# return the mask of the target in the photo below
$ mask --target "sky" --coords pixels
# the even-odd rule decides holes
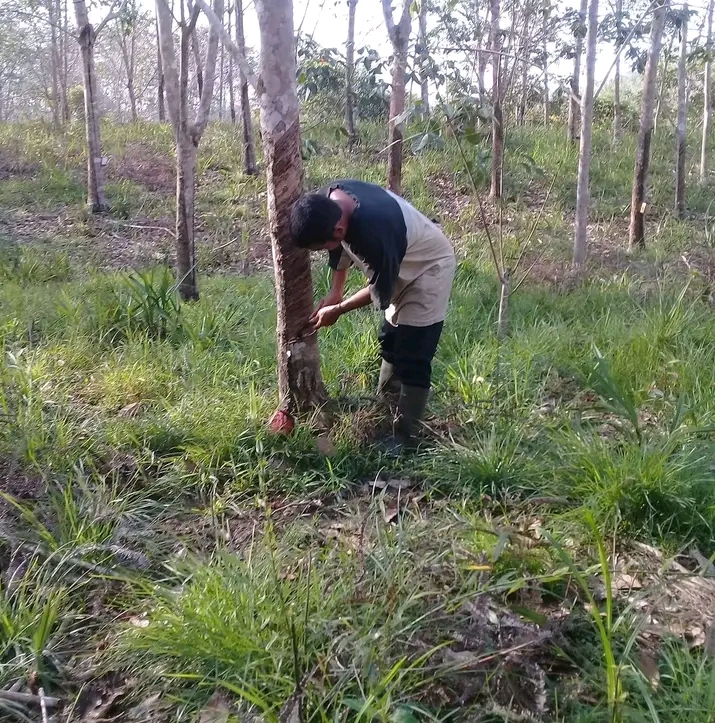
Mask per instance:
[[[320,46],[340,48],[344,46],[347,29],[347,0],[294,0],[294,20],[296,29],[314,38]],[[366,45],[375,49],[384,57],[391,55],[391,49],[385,26],[381,0],[358,0],[356,12],[356,47]],[[244,0],[244,22],[247,46],[259,50],[259,37],[257,20],[252,0]],[[610,68],[614,56],[611,45],[599,48],[596,72],[596,84],[598,85]],[[570,70],[572,61],[562,62],[551,69],[557,74],[566,75]],[[142,0],[142,4],[148,9],[153,11],[155,0]],[[567,0],[563,5],[577,9],[579,4],[578,0]],[[603,15],[611,9],[606,3],[602,3],[605,7],[600,14]],[[400,0],[392,0],[397,4]]]

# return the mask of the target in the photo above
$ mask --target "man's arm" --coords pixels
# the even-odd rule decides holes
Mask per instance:
[[[311,323],[316,330],[320,328],[333,325],[341,315],[350,311],[368,306],[372,303],[371,291],[368,285],[347,299],[336,304],[325,306],[315,311],[310,320]]]
[[[349,268],[346,269],[332,270],[331,282],[331,286],[329,291],[323,299],[317,305],[316,311],[328,306],[336,305],[342,302],[343,298],[343,294],[349,272]]]

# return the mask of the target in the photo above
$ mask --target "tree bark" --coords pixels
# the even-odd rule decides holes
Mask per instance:
[[[239,64],[240,107],[241,113],[243,141],[243,155],[244,171],[246,175],[257,175],[258,171],[256,159],[253,126],[249,98],[249,88],[248,79],[243,66]],[[242,0],[236,0],[236,44],[241,54],[245,57],[245,41]]]
[[[709,0],[707,9],[706,42],[706,60],[704,69],[703,88],[704,101],[700,164],[700,183],[706,183],[709,172],[712,119],[712,61],[711,56],[713,51],[712,34],[715,0]]]
[[[348,30],[346,46],[345,105],[345,120],[350,146],[354,145],[357,138],[355,123],[354,104],[354,93],[353,82],[355,66],[354,55],[355,20],[357,0],[348,0]]]
[[[296,63],[292,0],[255,0],[261,39],[260,69],[256,90],[261,109],[261,125],[267,177],[269,223],[276,281],[279,408],[291,413],[305,411],[323,402],[326,394],[321,375],[317,335],[304,333],[313,309],[313,293],[309,252],[292,244],[289,221],[291,208],[301,195],[303,170],[300,149],[300,137],[296,80]]]
[[[422,107],[424,114],[428,116],[430,112],[429,87],[429,82],[427,74],[429,60],[427,44],[427,5],[425,0],[420,0],[418,20],[419,24],[420,62],[420,83]]]
[[[622,41],[622,22],[623,0],[616,0],[616,35],[618,45],[614,71],[614,105],[613,128],[613,140],[614,144],[620,144],[622,140],[622,127],[621,110],[620,87],[621,74],[620,71],[620,45]]]
[[[88,186],[88,207],[92,213],[108,212],[109,208],[105,193],[104,170],[102,162],[101,144],[98,111],[98,99],[94,59],[95,31],[88,18],[87,8],[85,0],[74,0],[75,12],[79,34],[78,39],[82,56],[87,154]]]
[[[501,38],[500,19],[501,11],[500,0],[491,0],[491,45],[492,55],[491,59],[492,65],[492,148],[490,198],[494,200],[501,198],[502,192],[503,157],[503,123],[501,90]]]
[[[580,267],[585,263],[587,249],[587,231],[590,194],[590,170],[594,93],[595,68],[597,48],[598,14],[598,0],[590,0],[588,7],[587,49],[586,54],[586,82],[581,101],[581,125],[575,227],[574,237],[573,262],[575,266]]]
[[[579,24],[576,35],[575,42],[574,68],[571,80],[571,89],[567,130],[567,138],[570,143],[574,143],[577,138],[577,131],[579,123],[579,101],[581,66],[581,62],[583,47],[583,40],[586,33],[586,16],[588,8],[588,0],[581,0],[581,4],[579,14]]]
[[[388,132],[388,189],[397,194],[401,193],[403,146],[405,123],[404,113],[405,109],[405,79],[411,23],[410,10],[411,0],[403,0],[402,16],[397,24],[394,22],[390,0],[382,0],[383,8],[389,37],[391,41],[393,52],[393,59]]]
[[[651,25],[650,46],[644,75],[641,116],[637,142],[631,205],[631,213],[629,233],[629,244],[631,248],[645,248],[645,232],[646,194],[651,142],[653,131],[657,70],[669,0],[659,0],[654,10],[653,20]]]
[[[680,27],[680,51],[678,69],[678,86],[676,132],[676,156],[675,211],[676,217],[682,219],[685,212],[686,133],[687,123],[687,98],[686,94],[687,72],[686,64],[687,59],[688,5],[685,1],[682,11],[682,19]]]

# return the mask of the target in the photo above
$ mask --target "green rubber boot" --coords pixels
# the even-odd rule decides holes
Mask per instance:
[[[377,391],[378,398],[390,405],[396,406],[401,387],[399,381],[395,375],[394,366],[383,359],[380,370]]]
[[[415,436],[426,409],[429,393],[429,388],[409,386],[402,384],[398,404],[398,412],[394,435],[388,439],[386,445],[388,454],[394,456],[399,455],[402,451],[414,448],[416,444]]]

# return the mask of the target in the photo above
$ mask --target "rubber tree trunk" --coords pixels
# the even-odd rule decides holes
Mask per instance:
[[[645,248],[645,229],[646,197],[651,141],[653,132],[657,71],[662,44],[662,39],[668,7],[668,0],[660,0],[655,7],[651,27],[650,42],[643,83],[642,103],[640,123],[637,141],[631,205],[631,213],[629,233],[629,244],[631,248]]]
[[[427,42],[427,5],[425,0],[420,0],[418,20],[419,24],[420,64],[420,84],[422,108],[425,115],[429,115],[430,111],[429,86],[429,82],[427,74],[429,60]]]
[[[577,134],[579,123],[579,106],[581,63],[583,47],[583,40],[586,34],[586,16],[588,8],[588,0],[581,0],[581,4],[579,12],[579,22],[575,37],[574,62],[574,67],[570,85],[571,89],[568,120],[567,127],[567,138],[570,143],[574,143],[577,138]]]
[[[355,123],[354,100],[354,92],[353,83],[355,66],[354,55],[355,27],[355,21],[357,0],[348,0],[348,29],[346,45],[346,63],[345,86],[345,120],[350,146],[354,145],[357,138]]]
[[[156,24],[157,54],[157,110],[159,122],[165,122],[166,118],[165,103],[165,96],[164,89],[165,83],[159,34],[158,18]]]
[[[47,6],[51,40],[51,53],[50,53],[51,65],[52,101],[51,99],[53,123],[55,127],[59,126],[61,119],[60,81],[61,65],[61,57],[60,42],[59,38],[61,34],[59,4],[56,0],[49,0]]]
[[[240,109],[241,113],[243,148],[243,156],[244,174],[249,175],[257,175],[258,171],[256,159],[253,126],[249,97],[249,86],[247,77],[243,67],[239,64]],[[236,0],[236,45],[245,58],[245,45],[244,20],[242,0]]]
[[[550,8],[547,0],[543,4],[542,32],[543,38],[542,43],[543,65],[543,120],[544,126],[548,126],[550,118],[549,76],[548,39],[548,34],[549,16]]]
[[[676,136],[676,155],[675,211],[676,217],[682,219],[685,212],[686,139],[687,119],[687,97],[686,93],[687,73],[687,54],[688,6],[687,2],[683,5],[680,29],[680,50],[678,68]]]
[[[260,103],[262,135],[267,178],[269,224],[274,264],[277,305],[277,339],[279,408],[291,413],[305,411],[323,402],[326,396],[321,376],[317,334],[303,335],[313,308],[313,292],[309,252],[292,243],[289,222],[291,208],[300,196],[302,189],[302,170],[296,73],[296,60],[292,0],[255,0],[261,40],[260,64],[256,92]]]
[[[132,121],[134,122],[138,121],[137,102],[134,81],[136,62],[135,63],[136,51],[136,27],[131,27],[131,32],[129,36],[125,35],[121,24],[118,28],[120,48],[122,53],[122,60],[127,78],[126,84],[130,106]]]
[[[501,11],[500,0],[491,0],[491,16],[492,84],[492,148],[491,171],[490,198],[495,199],[501,198],[502,192],[503,158],[503,145],[504,139],[501,88],[501,40],[500,17]]]
[[[176,245],[178,289],[182,299],[186,301],[199,299],[194,222],[197,150],[208,120],[214,85],[218,47],[218,30],[210,26],[205,66],[206,76],[194,122],[189,120],[189,67],[190,47],[194,33],[195,13],[189,22],[185,22],[183,0],[179,0],[181,19],[179,30],[180,53],[178,63],[174,47],[173,18],[167,0],[156,0],[161,52],[164,72],[167,105],[175,136],[177,165],[176,218]],[[213,0],[212,9],[220,18],[223,13],[223,0]]]
[[[227,79],[229,99],[229,111],[232,125],[236,123],[236,113],[234,87],[234,75],[233,71],[234,63],[233,54],[229,52],[228,61],[228,79]],[[228,8],[227,15],[227,30],[229,37],[231,37],[232,29],[232,8]]]
[[[405,80],[411,24],[410,10],[411,0],[403,0],[402,15],[398,23],[394,22],[390,0],[382,0],[386,24],[393,51],[393,58],[388,133],[388,158],[387,183],[389,190],[400,195],[401,191],[403,152],[403,144],[405,124]]]
[[[715,0],[709,0],[707,12],[706,31],[706,60],[704,69],[703,86],[704,105],[703,114],[703,125],[701,145],[700,166],[699,170],[701,183],[706,182],[709,173],[712,120],[712,60],[711,55],[713,51],[712,35],[713,21],[713,13],[715,5]]]
[[[78,41],[80,46],[82,59],[87,152],[88,206],[92,213],[106,212],[110,209],[105,193],[104,169],[102,163],[97,87],[94,58],[95,31],[89,19],[85,0],[74,0],[74,4],[78,30]]]
[[[69,59],[68,40],[69,36],[68,13],[68,4],[67,0],[57,0],[57,14],[60,24],[59,40],[60,60],[60,82],[61,104],[61,114],[62,120],[65,124],[70,121],[70,111],[68,97],[68,67]]]
[[[620,45],[622,41],[622,24],[623,0],[616,0],[615,15],[616,13],[616,35],[618,46],[614,70],[614,96],[613,135],[613,144],[619,144],[622,140],[622,126],[620,88],[621,75],[620,70]]]
[[[586,81],[581,100],[580,122],[580,142],[575,227],[574,235],[573,262],[576,267],[582,267],[585,261],[587,252],[587,231],[590,196],[590,167],[594,98],[594,87],[597,46],[598,18],[598,0],[590,0],[588,7],[586,66]]]

